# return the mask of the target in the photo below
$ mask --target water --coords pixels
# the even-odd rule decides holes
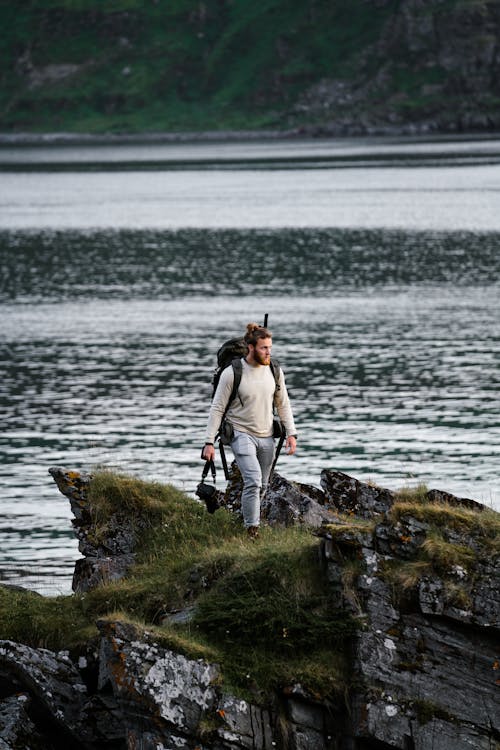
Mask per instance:
[[[0,169],[5,166],[0,189],[0,419],[0,479],[2,490],[0,577],[46,593],[68,593],[78,549],[71,529],[69,507],[46,471],[52,465],[89,469],[103,465],[174,484],[192,493],[201,473],[200,446],[203,439],[215,350],[224,338],[241,333],[246,323],[269,313],[275,353],[284,366],[300,433],[298,455],[281,458],[279,468],[287,478],[318,485],[322,468],[334,468],[394,489],[420,482],[500,507],[498,479],[500,397],[498,388],[500,231],[498,141],[475,142],[286,144],[190,146],[61,147],[0,150]]]

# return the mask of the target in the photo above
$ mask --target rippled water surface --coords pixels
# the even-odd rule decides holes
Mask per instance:
[[[232,205],[232,229],[214,212],[203,226],[208,206],[199,204],[199,168],[164,171],[172,186],[180,174],[178,203],[173,188],[160,198],[151,184],[152,204],[143,193],[145,171],[129,171],[22,171],[18,154],[0,189],[0,287],[0,449],[1,515],[0,577],[47,593],[68,592],[78,549],[71,530],[69,507],[46,472],[51,465],[89,469],[102,464],[175,484],[192,493],[200,475],[199,447],[203,438],[215,352],[224,338],[239,334],[247,322],[269,313],[276,355],[284,366],[300,432],[299,453],[280,459],[279,470],[288,478],[318,485],[322,468],[335,468],[392,488],[421,482],[500,507],[498,483],[500,405],[498,359],[500,331],[499,298],[500,241],[490,200],[498,200],[498,169],[494,147],[476,152],[460,142],[463,175],[436,160],[449,146],[429,156],[434,162],[387,169],[371,165],[352,192],[338,191],[350,221],[338,221],[338,205],[331,212],[331,226],[312,222],[310,177],[329,172],[311,165],[281,173],[277,214],[289,217],[286,226],[259,225],[258,217],[272,214],[266,201],[271,192],[255,188],[245,166],[233,171],[251,198]],[[389,206],[402,181],[420,186],[412,195],[414,221],[402,227],[400,206]],[[208,200],[224,203],[216,168],[203,171]],[[466,221],[451,221],[462,209],[457,177],[471,199]],[[59,183],[60,213],[51,180],[62,179],[73,188],[68,197]],[[276,171],[259,165],[258,178],[272,186]],[[477,169],[488,170],[488,191],[477,188]],[[98,217],[108,216],[108,225],[86,221],[99,199]],[[118,180],[130,202],[126,213],[115,191]],[[362,211],[376,218],[372,227],[353,219]],[[98,176],[102,191],[95,195],[85,179]],[[161,228],[164,215],[175,216],[176,229]],[[52,165],[68,156],[52,148]],[[380,157],[380,149],[364,144],[367,155]],[[446,226],[436,227],[433,217],[445,215]],[[22,180],[32,181],[22,199]],[[432,211],[426,220],[425,206],[434,202]],[[396,159],[390,144],[381,149]],[[362,193],[362,186],[385,185]],[[32,167],[43,155],[27,158]]]

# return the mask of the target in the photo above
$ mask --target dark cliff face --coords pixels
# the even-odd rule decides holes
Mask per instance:
[[[0,16],[4,31],[0,45],[0,129],[109,132],[270,128],[294,133],[347,134],[382,132],[466,132],[491,130],[500,127],[500,8],[496,0],[337,0],[333,3],[297,0],[276,0],[265,5],[248,0],[194,3],[184,0],[175,4],[124,2],[105,4],[92,0],[76,4],[58,0],[47,5],[40,0],[18,8],[6,0],[0,1]]]
[[[439,0],[403,0],[387,19],[376,42],[360,51],[355,74],[349,78],[326,77],[312,87],[302,96],[296,109],[311,119],[319,117],[325,133],[406,132],[467,132],[493,130],[500,127],[500,6],[495,2],[443,2]]]
[[[90,477],[56,468],[50,472],[71,503],[84,560],[75,570],[74,587],[85,612],[101,601],[96,634],[88,643],[63,653],[5,640],[0,642],[0,744],[13,750],[26,745],[47,750],[64,746],[93,750],[116,748],[226,750],[280,748],[284,750],[496,750],[500,745],[499,677],[500,581],[497,514],[474,502],[434,490],[395,494],[331,470],[321,473],[322,489],[290,483],[275,474],[263,508],[263,515],[280,536],[289,528],[307,525],[316,540],[317,575],[325,579],[333,605],[330,617],[358,623],[342,645],[347,661],[344,690],[322,696],[304,679],[292,679],[269,691],[254,683],[245,696],[226,687],[223,662],[186,655],[164,642],[161,627],[129,621],[125,609],[134,602],[126,599],[122,618],[113,611],[105,614],[107,582],[126,579],[144,553],[139,547],[140,529],[151,525],[151,512],[158,512],[158,499],[138,518],[132,518],[131,507],[139,508],[137,498],[124,510],[123,486],[117,495],[119,503],[98,529],[88,497]],[[219,517],[238,517],[240,481],[236,470],[225,494],[218,493]],[[186,609],[162,614],[161,623],[195,623],[201,600],[192,591]],[[338,645],[328,639],[326,627],[322,653],[326,668],[333,671]],[[214,578],[203,585],[209,592],[225,574],[226,560]],[[246,542],[250,556],[258,561],[260,542]],[[230,605],[237,608],[238,590],[234,589]],[[195,502],[185,497],[186,515]],[[208,528],[218,517],[208,514]],[[269,609],[262,598],[262,618]],[[39,623],[35,638],[44,637]],[[105,511],[97,509],[102,522]]]

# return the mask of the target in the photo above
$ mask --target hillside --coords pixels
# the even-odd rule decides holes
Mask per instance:
[[[147,0],[36,0],[20,4],[0,0],[1,40],[0,130],[7,132],[136,132],[270,129],[315,134],[344,134],[386,132],[465,132],[493,130],[500,127],[500,0],[299,0],[199,0]]]

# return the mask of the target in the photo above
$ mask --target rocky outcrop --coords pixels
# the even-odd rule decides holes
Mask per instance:
[[[6,641],[0,642],[0,683],[3,691],[13,693],[0,702],[0,750],[57,750],[71,747],[77,750],[104,750],[116,748],[123,750],[249,750],[279,747],[297,750],[326,747],[333,731],[331,708],[308,695],[297,685],[282,695],[280,701],[268,706],[255,705],[221,690],[219,666],[200,660],[190,659],[161,645],[149,634],[127,623],[102,620],[98,624],[101,635],[99,651],[88,681],[92,688],[84,683],[81,672],[89,672],[87,659],[81,656],[78,664],[73,664],[66,653],[56,654],[44,649],[33,649]]]
[[[425,573],[409,588],[395,593],[395,582],[387,572],[396,561],[415,561],[419,550],[430,533],[430,524],[422,522],[408,514],[395,525],[382,521],[371,531],[327,530],[323,545],[323,553],[330,580],[337,587],[346,607],[351,607],[366,618],[366,627],[359,632],[354,642],[353,669],[359,680],[351,696],[352,718],[351,731],[353,736],[368,743],[377,741],[376,748],[424,750],[435,747],[441,750],[485,750],[498,747],[500,742],[499,671],[500,599],[498,593],[500,565],[482,555],[466,568],[452,564],[440,575]],[[359,574],[348,593],[342,586],[342,572],[347,559],[359,563]]]
[[[162,642],[158,635],[113,617],[98,620],[99,638],[80,653],[54,652],[7,641],[0,642],[0,750],[56,750],[67,747],[85,750],[272,750],[497,750],[500,746],[500,568],[497,547],[481,523],[465,523],[470,515],[484,512],[481,505],[433,489],[421,503],[405,503],[392,491],[362,483],[338,471],[323,471],[320,489],[290,482],[275,474],[263,503],[263,514],[270,524],[286,526],[297,524],[308,525],[319,538],[319,558],[338,612],[353,614],[360,626],[350,641],[351,690],[342,701],[322,700],[297,682],[253,702],[225,690],[219,664],[188,657]],[[107,581],[101,562],[107,558],[115,576],[124,575],[127,567],[111,558],[136,554],[137,535],[132,527],[121,531],[117,542],[113,523],[107,527],[110,535],[93,548],[88,500],[89,477],[59,468],[50,470],[60,489],[70,500],[83,553],[90,557],[93,576],[76,577],[77,591]],[[227,511],[238,513],[241,484],[236,470],[226,492],[217,494],[217,503]]]
[[[390,13],[374,45],[360,49],[356,72],[345,79],[326,77],[312,86],[298,101],[295,110],[303,119],[316,120],[320,125],[306,127],[306,131],[335,135],[404,132],[408,133],[494,131],[500,127],[500,113],[497,105],[500,76],[500,11],[497,2],[443,2],[439,0],[402,0],[394,11]]]
[[[63,469],[59,467],[52,467],[49,471],[61,492],[69,499],[72,512],[74,516],[72,523],[79,542],[79,550],[84,557],[76,562],[72,586],[74,592],[81,593],[87,591],[103,583],[123,578],[134,563],[137,540],[137,518],[132,525],[130,515],[124,512],[113,514],[109,520],[105,538],[96,541],[93,534],[93,521],[91,513],[88,491],[91,477],[87,474]]]

